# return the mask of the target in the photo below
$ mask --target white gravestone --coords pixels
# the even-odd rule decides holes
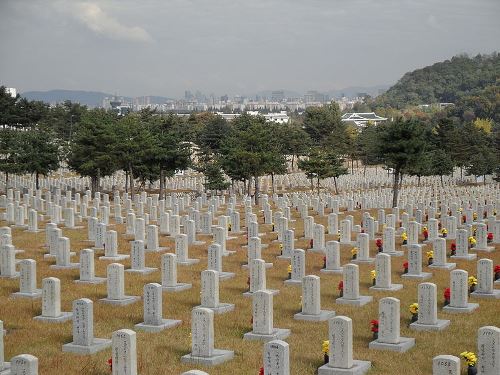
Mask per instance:
[[[379,302],[379,315],[378,319],[379,323],[378,338],[369,344],[370,349],[394,351],[399,352],[406,352],[415,345],[415,338],[400,337],[400,300],[392,297],[381,298]]]
[[[258,340],[266,342],[273,340],[287,338],[290,334],[290,330],[286,329],[274,328],[273,323],[273,295],[270,291],[262,291],[253,292],[252,301],[252,331],[245,333],[243,338],[246,340]]]
[[[208,248],[207,269],[217,271],[219,276],[220,280],[226,280],[234,277],[236,274],[229,272],[222,272],[222,250],[220,245],[216,243],[212,243]]]
[[[432,274],[427,272],[422,272],[422,246],[417,244],[412,245],[408,245],[408,272],[402,275],[403,278],[408,279],[413,279],[424,280],[432,277]]]
[[[207,308],[211,309],[215,313],[220,314],[228,312],[234,310],[235,305],[227,303],[221,303],[219,300],[219,276],[217,271],[210,270],[206,270],[201,272],[201,304],[199,307]]]
[[[362,375],[369,371],[372,362],[367,361],[353,360],[353,335],[352,320],[345,316],[332,317],[329,321],[329,362],[318,369],[318,375],[334,375],[343,374]]]
[[[61,312],[61,289],[60,280],[53,277],[42,279],[42,314],[33,318],[36,320],[54,323],[61,323],[71,319],[73,314],[70,312]]]
[[[337,298],[335,303],[353,305],[358,307],[367,304],[373,300],[373,296],[363,296],[359,294],[359,270],[358,265],[352,264],[348,264],[343,267],[343,297]]]
[[[403,288],[402,284],[392,284],[391,265],[391,256],[387,254],[383,253],[379,253],[376,257],[375,269],[376,273],[375,285],[369,288],[370,290],[379,291],[394,291],[399,290]]]
[[[73,301],[73,341],[62,346],[63,352],[71,352],[79,354],[93,354],[103,350],[111,346],[111,340],[108,339],[94,338],[93,309],[93,303],[91,299],[83,298]]]
[[[464,270],[454,270],[450,272],[450,303],[442,309],[444,311],[450,313],[468,313],[473,311],[480,306],[476,303],[469,303],[468,300],[468,272]]]
[[[451,270],[456,267],[456,263],[448,263],[446,257],[446,239],[442,238],[439,238],[433,241],[433,263],[428,267],[433,268]]]
[[[235,356],[233,351],[217,349],[214,348],[214,313],[212,310],[198,307],[192,310],[191,329],[191,353],[181,357],[181,362],[186,363],[193,363],[208,366],[214,366],[230,360]]]
[[[460,362],[460,358],[450,355],[439,355],[433,358],[433,371],[432,375],[461,375]]]
[[[343,269],[340,263],[340,243],[337,241],[328,241],[326,244],[326,265],[325,263],[326,268],[322,268],[320,271],[324,273],[343,274]]]
[[[500,299],[500,290],[494,289],[493,276],[493,261],[490,259],[480,259],[477,263],[477,285],[475,291],[470,294],[475,297],[495,299]]]
[[[99,277],[95,277],[94,255],[94,251],[91,249],[83,249],[80,253],[80,276],[79,280],[75,280],[75,284],[76,283],[100,284],[105,282],[107,278]]]
[[[20,276],[19,280],[20,284],[20,288],[19,292],[13,293],[11,296],[14,298],[18,298],[16,297],[35,299],[41,298],[42,294],[42,290],[36,287],[37,283],[36,272],[36,261],[31,259],[23,259],[20,263]]]
[[[292,266],[291,278],[284,281],[285,284],[290,285],[296,285],[300,286],[302,283],[302,279],[305,275],[305,254],[304,250],[299,249],[295,249],[291,255],[291,268]]]
[[[263,360],[264,374],[269,375],[290,375],[289,352],[289,344],[281,340],[273,340],[268,342],[264,345]]]
[[[480,328],[479,327],[477,339],[477,356],[478,360],[477,367],[479,375],[494,375],[500,373],[500,328],[493,326],[485,326]]]
[[[112,333],[112,375],[137,375],[137,363],[136,340],[136,333],[129,329],[122,329]]]
[[[164,291],[171,292],[177,292],[191,288],[193,284],[187,283],[179,283],[177,280],[177,258],[176,254],[168,253],[162,255],[161,260],[161,277],[162,287]]]
[[[32,355],[28,354],[23,354],[15,356],[11,360],[11,364],[10,375],[38,375],[38,358]]]
[[[302,311],[294,315],[294,319],[298,320],[317,321],[323,321],[327,320],[335,315],[335,311],[321,310],[320,281],[320,277],[313,275],[309,275],[302,278]]]
[[[107,297],[100,300],[101,302],[114,305],[122,306],[131,304],[136,302],[141,298],[136,296],[129,296],[125,295],[124,272],[124,265],[117,263],[112,263],[107,266]]]
[[[145,274],[149,274],[157,270],[158,268],[146,267],[145,262],[145,255],[144,242],[140,240],[134,240],[130,241],[131,249],[131,268],[126,270],[126,272],[137,273],[145,275]]]
[[[188,253],[188,242],[186,234],[180,234],[175,237],[175,252],[177,256],[177,261],[179,265],[187,266],[198,263],[201,260],[197,259],[190,259]]]
[[[148,332],[159,332],[165,329],[172,328],[181,324],[182,320],[163,319],[162,312],[162,286],[157,283],[151,283],[144,285],[143,291],[144,291],[143,297],[144,303],[144,322],[135,325],[135,329],[142,330]]]
[[[450,320],[440,320],[437,316],[437,288],[435,284],[431,283],[422,283],[418,285],[418,320],[415,322],[410,324],[410,328],[419,331],[440,331],[446,328],[450,324]]]

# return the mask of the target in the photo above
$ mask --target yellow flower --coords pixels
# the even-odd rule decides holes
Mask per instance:
[[[442,228],[441,231],[442,234],[447,234],[448,232],[446,228]]]
[[[355,255],[359,252],[358,251],[357,247],[355,247],[351,250],[351,254],[354,255]]]
[[[460,353],[460,357],[462,357],[466,362],[468,366],[475,366],[477,362],[477,356],[472,352],[466,352],[468,351]]]
[[[477,241],[476,240],[473,236],[470,236],[468,239],[470,244],[473,245],[475,245]]]
[[[290,265],[288,265],[287,270],[288,273],[291,273],[292,271],[292,266]]]
[[[427,227],[425,225],[422,230],[422,232],[423,232],[427,231]]]
[[[323,340],[322,347],[322,351],[324,354],[328,354],[329,352],[329,340],[325,340],[324,342]]]
[[[416,314],[418,313],[418,309],[419,307],[418,303],[412,303],[411,305],[410,303],[409,310],[411,314]]]
[[[427,254],[427,258],[429,259],[434,257],[434,254],[432,250],[431,251],[427,251],[426,256]]]
[[[376,279],[376,270],[371,270],[370,272],[372,280]]]
[[[475,211],[473,214],[473,220],[477,220],[478,216],[478,215]]]
[[[477,279],[473,276],[469,276],[468,281],[468,285],[471,286],[477,285]]]
[[[407,240],[408,237],[406,232],[403,232],[401,236],[402,240]]]
[[[283,244],[280,243],[279,245],[279,249],[282,250],[283,248]]]

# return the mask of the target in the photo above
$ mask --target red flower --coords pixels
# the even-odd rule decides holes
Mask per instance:
[[[323,259],[324,262],[326,262],[326,256],[324,256]]]
[[[451,243],[451,250],[454,251],[456,250],[456,243]]]
[[[405,261],[403,264],[403,268],[406,269],[408,268],[408,261]]]
[[[500,271],[500,265],[496,265],[494,269],[494,273],[499,273]]]
[[[487,239],[491,241],[492,239],[493,241],[493,233],[490,232],[489,234],[488,232]]]
[[[111,372],[112,370],[112,358],[109,358],[107,361],[107,363],[110,369]]]
[[[339,291],[343,290],[343,280],[341,280],[340,282],[339,280],[338,289]]]
[[[311,239],[310,242],[310,248],[313,248],[313,239]]]
[[[444,299],[448,301],[450,300],[451,291],[450,288],[445,288],[444,293]]]
[[[250,283],[250,277],[248,277],[247,280],[247,284],[249,287]]]
[[[378,332],[379,328],[379,321],[377,320],[371,320],[370,323],[371,327],[371,331],[374,332]]]
[[[259,375],[264,375],[264,367],[261,367],[259,371]]]
[[[377,247],[381,247],[383,243],[382,240],[382,238],[381,240],[380,238],[376,240],[376,245]]]

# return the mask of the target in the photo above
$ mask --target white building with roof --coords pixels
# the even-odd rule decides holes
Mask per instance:
[[[342,115],[341,120],[343,122],[350,122],[354,123],[358,127],[364,127],[369,122],[370,122],[376,125],[379,123],[387,120],[387,118],[381,117],[377,115],[373,112],[367,113],[359,113],[349,112]]]

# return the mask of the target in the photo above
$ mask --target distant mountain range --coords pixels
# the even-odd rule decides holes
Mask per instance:
[[[29,91],[21,93],[21,96],[30,100],[36,100],[46,102],[51,104],[60,103],[68,100],[92,107],[96,107],[101,106],[104,98],[110,98],[114,96],[113,94],[93,91],[71,90],[64,90],[57,89],[45,91]],[[374,97],[378,95],[383,91],[390,87],[390,85],[380,85],[369,87],[351,87],[338,90],[333,90],[323,93],[328,95],[332,98],[340,98],[342,94],[348,97],[353,97],[360,93],[366,93]],[[149,96],[151,104],[161,104],[173,99],[167,97],[159,96]],[[302,93],[283,89],[285,97],[303,97]],[[266,90],[255,94],[262,97],[272,97],[272,90]],[[130,102],[134,98],[119,96]]]

